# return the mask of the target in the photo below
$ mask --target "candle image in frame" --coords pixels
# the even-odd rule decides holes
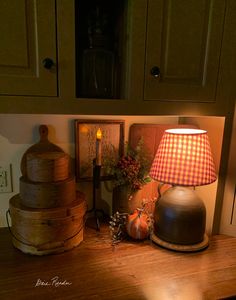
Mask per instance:
[[[76,120],[75,124],[76,142],[75,140],[76,146],[75,148],[76,152],[76,176],[77,180],[88,180],[92,179],[93,175],[93,167],[99,163],[101,167],[108,160],[112,160],[116,161],[123,154],[124,138],[124,120]],[[107,177],[105,168],[101,168],[101,176]]]
[[[96,137],[96,165],[101,166],[102,158],[102,151],[101,146],[102,132],[100,128],[97,130]]]

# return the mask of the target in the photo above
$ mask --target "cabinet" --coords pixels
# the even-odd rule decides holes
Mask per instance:
[[[0,0],[0,24],[1,32],[0,55],[0,94],[5,95],[21,95],[28,96],[32,95],[47,96],[57,96],[56,45],[56,31],[55,0],[49,0],[45,1],[39,0]]]
[[[207,115],[227,115],[232,109],[232,104],[235,91],[233,92],[234,81],[236,77],[234,53],[236,39],[234,27],[236,14],[235,1],[188,0],[149,0],[132,2],[131,42],[129,94],[129,99],[136,103],[142,113],[154,114]],[[145,18],[145,25],[139,22]]]
[[[226,1],[200,0],[202,1],[190,0],[184,0],[180,1],[172,0],[149,0],[147,14],[146,50],[144,92],[144,100],[163,100],[167,101],[172,100],[206,102],[214,102],[216,97],[216,93],[222,37],[224,25],[225,7]]]
[[[120,115],[213,115],[227,116],[231,112],[235,94],[234,88],[236,79],[236,60],[235,56],[236,40],[235,24],[236,14],[236,0],[223,0],[219,1],[207,0],[126,0],[112,2],[108,0],[45,0],[0,0],[2,8],[0,22],[3,32],[0,47],[0,113],[24,113]],[[42,61],[50,57],[55,63],[51,69],[44,68]],[[97,2],[103,8],[97,11]],[[109,15],[101,19],[101,15]],[[108,22],[109,26],[103,26]]]

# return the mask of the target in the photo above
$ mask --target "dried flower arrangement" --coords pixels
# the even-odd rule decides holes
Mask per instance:
[[[151,160],[144,148],[144,143],[142,138],[141,138],[134,150],[127,142],[125,149],[125,155],[121,157],[118,161],[111,159],[104,163],[106,171],[108,175],[112,176],[113,180],[113,188],[119,186],[128,186],[129,194],[131,195],[136,191],[142,188],[142,186],[151,181],[151,179],[148,174],[150,169]]]
[[[112,245],[114,245],[118,243],[125,238],[126,234],[125,231],[125,227],[128,214],[129,213],[121,213],[117,212],[112,216],[111,217],[111,221],[109,222],[110,226],[109,226],[111,238],[112,240]]]

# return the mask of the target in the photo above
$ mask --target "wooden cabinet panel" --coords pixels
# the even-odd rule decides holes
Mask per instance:
[[[149,0],[147,16],[147,33],[146,52],[145,73],[144,96],[144,100],[180,100],[202,102],[215,102],[222,37],[224,25],[225,1],[201,0]],[[152,76],[151,71],[154,66],[158,67],[160,71],[160,75]]]
[[[50,69],[44,67],[42,62],[44,58],[50,58],[56,63],[56,34],[55,11],[55,0],[49,0],[45,1],[39,0],[0,0],[0,24],[1,32],[0,55],[0,94],[7,95],[24,95],[57,96],[57,79],[56,66]]]

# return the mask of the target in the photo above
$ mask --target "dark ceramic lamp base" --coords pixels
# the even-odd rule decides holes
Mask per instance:
[[[202,250],[209,246],[209,239],[207,235],[205,234],[202,242],[190,245],[185,245],[175,244],[165,241],[161,239],[154,233],[152,233],[150,237],[153,242],[160,246],[168,249],[171,250],[183,252],[194,252]]]
[[[186,187],[176,186],[167,190],[156,202],[154,216],[154,233],[152,239],[153,241],[162,246],[169,249],[179,251],[196,251],[204,249],[208,246],[208,238],[205,233],[206,215],[206,210],[203,202],[194,191]]]

